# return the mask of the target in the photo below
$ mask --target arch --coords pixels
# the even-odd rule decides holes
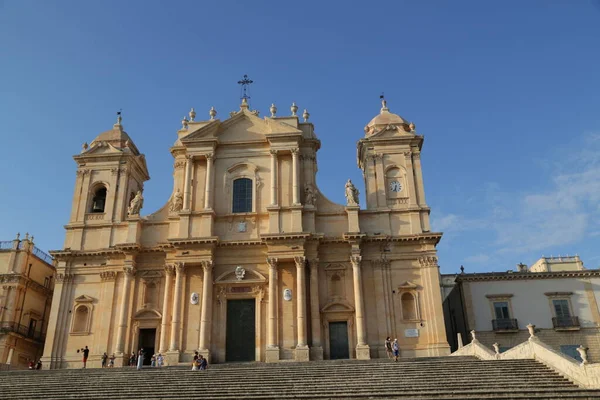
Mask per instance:
[[[254,191],[253,186],[253,180],[249,178],[244,177],[240,177],[233,180],[232,209],[232,213],[246,213],[253,212]]]
[[[401,293],[401,300],[402,320],[414,320],[418,319],[417,315],[417,306],[415,297],[412,293],[408,292]]]
[[[73,314],[73,318],[71,330],[71,334],[89,334],[90,323],[91,317],[91,307],[86,304],[80,304],[75,307]]]
[[[92,195],[89,213],[103,213],[105,212],[107,193],[107,186],[103,183],[99,183],[94,185],[91,191]]]
[[[408,196],[407,185],[407,173],[404,167],[393,164],[386,167],[384,171],[385,183],[386,189],[386,193],[388,193],[388,198],[393,201],[399,198],[405,198]]]
[[[263,184],[258,174],[258,168],[255,164],[248,162],[239,162],[229,167],[224,175],[224,190],[227,196],[229,196],[229,213],[255,213],[260,200],[258,198],[259,192],[258,188]],[[235,212],[233,206],[235,200],[233,185],[238,179],[249,179],[252,183],[251,187],[248,182],[244,181],[247,189],[252,188],[245,193],[249,199],[251,195],[251,202],[247,200],[248,203],[242,209],[248,211],[240,211],[238,207]],[[240,185],[243,183],[239,183],[236,185]]]

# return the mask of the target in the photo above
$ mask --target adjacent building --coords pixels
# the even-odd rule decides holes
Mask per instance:
[[[30,360],[40,360],[47,331],[54,284],[53,276],[55,272],[52,258],[34,245],[32,236],[26,235],[22,241],[19,234],[13,241],[0,241],[0,365],[8,365],[12,368],[25,368]]]
[[[464,273],[442,276],[444,299],[444,310],[448,340],[453,349],[458,348],[457,333],[461,333],[464,342],[470,341],[469,330],[475,330],[479,341],[491,348],[493,343],[498,343],[502,351],[525,341],[529,337],[526,326],[530,324],[535,325],[538,337],[544,342],[561,352],[578,359],[579,355],[575,349],[580,345],[588,348],[590,362],[600,362],[600,269],[586,269],[578,256],[567,257],[543,257],[529,268],[524,264],[519,264],[516,271],[481,273]]]
[[[144,182],[150,179],[145,158],[124,129],[121,119],[74,156],[76,167],[75,190],[63,249],[51,252],[56,259],[57,273],[50,323],[43,359],[53,368],[80,367],[79,347],[90,346],[90,365],[99,365],[101,353],[114,353],[120,366],[130,353],[144,346],[147,353],[164,353],[169,364],[189,361],[197,350],[214,362],[301,360],[385,357],[383,342],[386,336],[398,337],[404,356],[436,356],[450,353],[444,329],[436,246],[443,234],[431,232],[420,159],[423,138],[409,122],[389,110],[386,102],[357,138],[357,162],[364,175],[366,204],[360,208],[358,191],[352,182],[339,182],[339,190],[345,192],[346,204],[337,204],[327,199],[317,187],[317,153],[321,145],[306,109],[300,116],[294,103],[285,117],[272,105],[266,118],[250,108],[244,97],[240,108],[221,120],[213,107],[207,120],[197,121],[194,109],[183,120],[170,151],[173,157],[173,186],[164,193],[164,206],[142,216]]]

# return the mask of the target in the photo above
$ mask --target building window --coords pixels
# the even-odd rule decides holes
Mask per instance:
[[[553,299],[552,302],[554,308],[555,316],[559,319],[569,319],[571,318],[571,314],[568,300],[566,299]]]
[[[252,212],[252,204],[253,180],[246,178],[240,178],[233,181],[233,198],[232,213],[241,213]]]
[[[105,187],[100,187],[95,191],[92,202],[92,206],[90,212],[93,213],[104,213],[107,191]]]
[[[412,293],[407,292],[402,294],[401,298],[401,302],[402,316],[403,320],[416,320],[417,318],[416,307],[416,303],[415,298]]]
[[[497,301],[493,303],[495,315],[495,318],[500,320],[505,319],[510,319],[509,306],[508,302],[504,301]]]

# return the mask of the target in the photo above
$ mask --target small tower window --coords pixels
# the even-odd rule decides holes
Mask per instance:
[[[105,207],[106,197],[107,191],[105,187],[99,187],[94,194],[92,202],[91,213],[104,213]]]
[[[233,198],[232,213],[239,213],[252,212],[252,204],[253,180],[246,178],[240,178],[233,181]]]

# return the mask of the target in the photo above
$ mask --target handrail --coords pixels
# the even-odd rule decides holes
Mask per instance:
[[[32,330],[28,327],[14,322],[2,322],[0,325],[0,333],[7,333],[12,332],[27,338],[43,343],[45,339],[45,335],[40,331],[36,331]]]

